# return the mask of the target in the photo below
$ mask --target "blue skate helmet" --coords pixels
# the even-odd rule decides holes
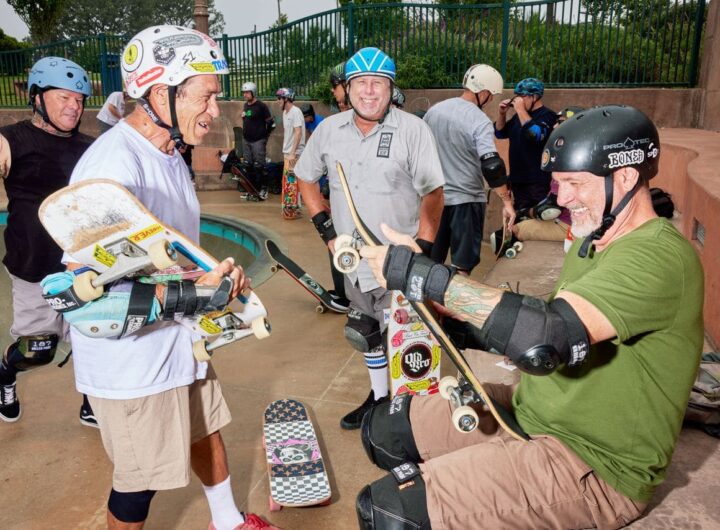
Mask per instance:
[[[345,78],[348,83],[355,77],[366,75],[372,75],[386,77],[394,83],[396,75],[396,69],[394,61],[386,54],[378,48],[372,47],[367,47],[360,50],[351,57],[345,64]]]
[[[543,82],[536,78],[526,78],[517,83],[514,92],[517,95],[523,96],[528,95],[534,95],[539,97],[537,98],[542,98],[544,91],[544,86]]]
[[[49,124],[57,130],[62,130],[51,121],[46,111],[43,94],[46,90],[55,89],[63,89],[75,92],[83,95],[83,102],[92,92],[88,74],[83,68],[74,62],[64,58],[51,56],[40,59],[32,66],[28,79],[29,104],[34,112],[38,112],[44,121]],[[35,95],[39,95],[40,107],[35,106]],[[71,132],[75,133],[79,127],[79,123]]]

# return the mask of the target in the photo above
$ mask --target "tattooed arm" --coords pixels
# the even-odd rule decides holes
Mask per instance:
[[[494,308],[500,301],[502,295],[505,291],[485,285],[457,273],[452,279],[445,294],[444,305],[445,313],[457,319],[469,322],[477,328],[481,328]]]
[[[11,162],[11,157],[10,148],[9,144],[7,140],[4,136],[0,134],[0,178],[5,179],[8,175],[10,170]]]

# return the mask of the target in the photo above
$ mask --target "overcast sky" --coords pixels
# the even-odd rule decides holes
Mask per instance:
[[[278,12],[278,5],[277,0],[215,0],[216,9],[223,13],[225,21],[225,32],[230,36],[244,35],[250,33],[256,25],[258,32],[266,29],[277,20]],[[281,0],[280,7],[281,11],[288,15],[290,21],[331,9],[336,8],[336,0]],[[6,0],[0,0],[0,25],[5,33],[20,40],[29,34],[27,27],[15,13]]]

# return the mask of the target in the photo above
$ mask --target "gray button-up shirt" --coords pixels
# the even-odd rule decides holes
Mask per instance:
[[[311,183],[317,182],[326,171],[329,177],[331,209],[337,233],[354,235],[355,227],[346,202],[336,169],[337,160],[342,164],[359,214],[371,231],[385,243],[389,243],[380,229],[381,221],[401,233],[415,235],[418,229],[421,198],[444,184],[444,179],[434,139],[427,125],[418,117],[392,107],[382,124],[378,125],[365,137],[354,122],[354,111],[350,110],[327,118],[319,125],[311,137],[295,168],[298,178]],[[364,259],[357,272],[349,276],[352,281],[358,280],[361,291],[365,292],[379,287]]]

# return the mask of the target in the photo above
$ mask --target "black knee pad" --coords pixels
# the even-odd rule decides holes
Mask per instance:
[[[357,351],[365,353],[373,351],[377,348],[381,347],[383,343],[379,323],[375,318],[355,310],[351,310],[347,315],[347,323],[345,327],[345,337],[348,341]]]
[[[424,481],[417,468],[411,464],[405,464],[400,471],[400,481],[395,473],[389,475],[363,488],[356,499],[356,509],[358,517],[359,526],[361,530],[430,530],[431,528],[427,507],[426,490]],[[410,475],[408,479],[408,470]]]
[[[148,516],[150,504],[155,492],[154,490],[147,490],[136,492],[120,492],[112,489],[108,501],[108,508],[110,512],[117,519],[122,522],[131,523],[136,523],[145,521]]]
[[[412,396],[408,394],[400,394],[391,401],[382,403],[373,407],[364,415],[361,426],[361,437],[363,445],[370,460],[382,469],[388,470],[407,462],[419,463],[420,457],[414,439],[409,418],[409,410]]]
[[[49,364],[54,358],[59,339],[58,335],[51,335],[20,337],[6,349],[5,360],[8,365],[18,371],[26,371],[41,366]]]

